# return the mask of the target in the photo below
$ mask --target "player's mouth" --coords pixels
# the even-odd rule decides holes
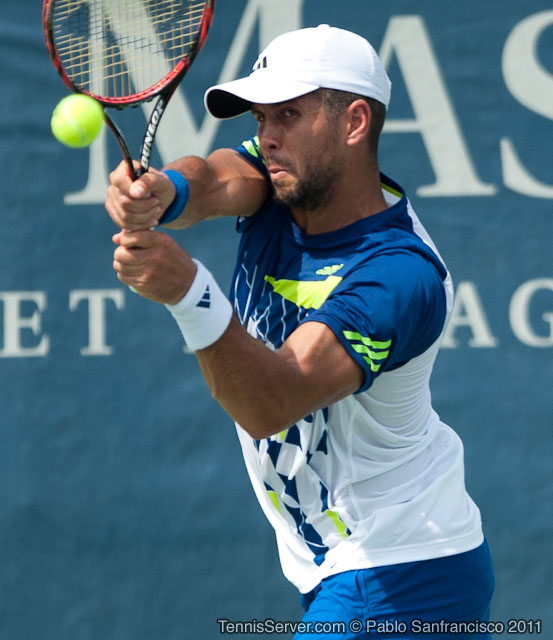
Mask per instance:
[[[270,171],[270,175],[271,179],[273,182],[278,181],[286,177],[287,173],[285,170],[277,169]]]
[[[278,181],[288,176],[290,172],[288,168],[284,166],[276,164],[271,164],[268,168],[269,175],[272,181]]]

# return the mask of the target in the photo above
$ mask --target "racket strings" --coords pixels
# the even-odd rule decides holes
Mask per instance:
[[[187,58],[194,55],[201,36],[206,4],[204,0],[58,0],[54,6],[51,19],[54,44],[65,72],[75,85],[100,97],[113,98],[122,98],[144,92],[158,84]]]

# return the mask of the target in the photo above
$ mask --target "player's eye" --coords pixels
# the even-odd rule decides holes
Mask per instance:
[[[288,118],[296,116],[298,113],[295,109],[289,108],[285,108],[282,113],[283,117]]]

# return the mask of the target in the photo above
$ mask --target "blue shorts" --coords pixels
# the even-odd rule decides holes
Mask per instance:
[[[429,636],[436,640],[490,639],[489,609],[494,587],[493,568],[488,546],[485,541],[479,548],[468,552],[442,558],[345,572],[325,579],[311,592],[302,596],[302,605],[306,611],[301,630],[294,636],[295,640],[312,640],[316,638],[350,640],[381,638],[388,640],[405,640]]]

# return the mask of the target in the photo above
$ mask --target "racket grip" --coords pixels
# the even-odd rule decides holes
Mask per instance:
[[[137,170],[135,169],[131,155],[127,145],[118,127],[117,126],[104,110],[104,115],[106,124],[112,132],[116,140],[129,169],[130,177],[134,180],[138,179],[141,175],[147,171],[147,168],[141,167]]]

